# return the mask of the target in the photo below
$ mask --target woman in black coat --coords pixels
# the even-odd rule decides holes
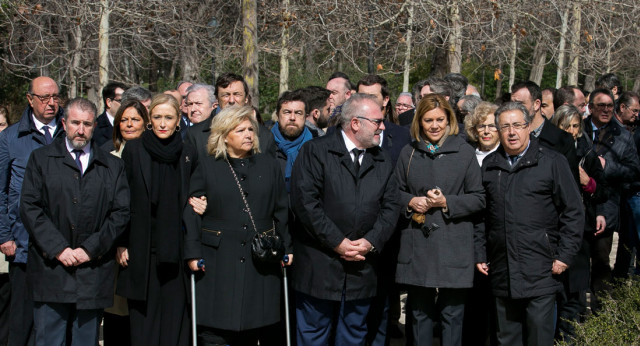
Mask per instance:
[[[556,110],[552,122],[561,129],[571,134],[576,142],[576,151],[580,161],[579,170],[581,194],[585,208],[585,221],[584,234],[580,249],[574,258],[572,266],[563,274],[564,291],[558,294],[557,301],[558,312],[557,337],[564,338],[573,336],[574,328],[571,322],[577,322],[579,315],[586,313],[586,292],[589,288],[590,280],[590,249],[589,242],[595,236],[605,231],[606,221],[600,210],[598,204],[606,202],[608,195],[608,191],[604,177],[604,171],[598,156],[593,150],[585,138],[583,131],[583,121],[577,108],[570,105],[563,105]]]
[[[420,101],[410,132],[415,140],[404,148],[398,160],[396,174],[400,188],[400,203],[405,210],[405,216],[411,218],[410,226],[401,232],[401,241],[395,282],[408,285],[408,304],[412,320],[414,345],[432,345],[433,329],[436,321],[440,320],[442,324],[442,345],[459,345],[461,340],[464,305],[467,289],[472,287],[474,274],[473,215],[484,208],[485,201],[480,168],[473,148],[457,135],[458,125],[454,113],[444,96],[430,93]]]
[[[225,109],[213,119],[207,148],[209,156],[199,158],[197,167],[190,180],[190,196],[208,196],[208,206],[202,218],[186,207],[184,218],[187,231],[185,238],[185,257],[191,270],[196,271],[196,289],[198,336],[199,344],[256,345],[259,339],[261,345],[282,345],[283,335],[272,336],[279,331],[277,324],[280,320],[281,269],[279,264],[263,262],[252,258],[251,241],[256,233],[274,229],[284,240],[287,253],[291,253],[290,239],[287,228],[288,200],[280,167],[271,155],[260,154],[257,133],[258,125],[249,106],[233,106]],[[204,258],[205,268],[198,268],[197,262]],[[249,207],[247,212],[243,195]]]
[[[152,100],[149,113],[150,122],[140,139],[129,140],[122,154],[131,190],[131,219],[129,227],[118,248],[118,261],[122,267],[118,280],[117,294],[127,298],[130,313],[131,341],[132,345],[187,345],[189,340],[189,322],[187,304],[186,276],[182,251],[182,201],[187,201],[181,185],[185,179],[181,170],[182,141],[179,132],[179,103],[170,95],[158,94]]]

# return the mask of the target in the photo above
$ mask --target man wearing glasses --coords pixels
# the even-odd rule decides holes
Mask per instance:
[[[520,102],[506,102],[495,113],[495,121],[498,128],[501,146],[485,158],[482,165],[483,183],[487,197],[487,209],[485,213],[485,222],[477,225],[475,237],[476,267],[482,274],[489,276],[497,314],[497,342],[502,345],[526,344],[531,345],[552,345],[554,341],[554,305],[556,294],[563,288],[559,277],[570,265],[580,246],[584,223],[584,212],[578,187],[573,181],[568,162],[562,155],[541,145],[539,140],[529,135],[531,124],[534,118]]]
[[[0,250],[10,262],[10,274],[11,294],[9,332],[9,345],[26,345],[33,336],[33,302],[26,289],[26,267],[29,237],[20,217],[19,204],[24,174],[28,159],[32,151],[50,143],[58,137],[64,137],[64,131],[61,124],[62,110],[59,106],[60,100],[59,89],[55,81],[48,77],[38,77],[31,81],[27,95],[28,106],[23,113],[20,121],[0,133]]]
[[[300,151],[293,168],[291,183],[291,205],[296,217],[304,227],[292,229],[296,270],[292,284],[296,292],[297,339],[299,345],[363,345],[367,331],[366,319],[372,299],[376,294],[378,264],[381,259],[378,254],[393,232],[399,213],[398,186],[393,176],[393,163],[380,147],[380,134],[385,128],[380,104],[373,95],[355,94],[342,106],[340,128],[333,132],[305,143]]]
[[[591,242],[592,252],[592,262],[591,287],[594,294],[591,299],[591,305],[593,312],[600,308],[596,294],[606,288],[606,282],[611,279],[611,270],[609,264],[609,254],[612,244],[613,232],[620,229],[620,222],[619,218],[623,185],[636,181],[640,176],[640,162],[632,134],[615,120],[614,97],[610,89],[596,89],[591,94],[589,105],[591,115],[584,120],[586,139],[593,145],[593,149],[599,157],[604,171],[604,176],[609,186],[610,194],[603,211],[607,224],[605,231],[594,236]],[[616,265],[623,265],[625,274],[629,264],[628,258],[625,263],[616,261]]]
[[[122,95],[127,88],[127,86],[122,83],[116,82],[110,82],[103,88],[102,93],[104,109],[103,113],[98,116],[96,127],[94,133],[94,140],[98,146],[103,146],[101,145],[113,139],[113,126],[114,118],[121,104],[122,99]]]

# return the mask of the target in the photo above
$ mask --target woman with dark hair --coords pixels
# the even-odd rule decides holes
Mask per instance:
[[[190,195],[196,197],[206,195],[209,202],[204,215],[200,217],[187,208],[184,217],[186,227],[185,244],[185,257],[190,268],[196,275],[196,290],[198,334],[199,345],[257,345],[283,345],[283,337],[278,324],[280,320],[281,273],[279,262],[263,262],[252,255],[252,240],[257,233],[278,234],[284,241],[286,253],[291,253],[290,239],[287,227],[288,215],[288,200],[280,165],[269,155],[260,153],[257,132],[259,126],[253,115],[253,109],[249,106],[231,106],[224,109],[212,120],[207,149],[208,156],[200,158],[198,165],[190,180]],[[197,264],[200,259],[205,259],[205,268],[199,268]]]
[[[436,321],[440,321],[442,328],[442,345],[461,345],[461,339],[465,300],[468,288],[472,287],[474,274],[473,219],[475,213],[484,209],[485,201],[480,168],[473,148],[457,135],[459,129],[455,114],[447,100],[439,94],[429,94],[422,98],[416,110],[416,115],[411,126],[412,143],[404,147],[399,157],[395,172],[400,188],[400,204],[405,207],[405,216],[411,219],[408,228],[401,231],[400,249],[397,261],[396,283],[407,284],[409,312],[412,319],[413,339],[415,345],[431,345]]]
[[[114,117],[114,126],[113,141],[106,142],[101,148],[111,152],[114,156],[121,157],[126,141],[139,138],[142,134],[148,121],[147,109],[138,100],[129,100],[122,104]],[[116,294],[114,297],[114,305],[106,309],[103,316],[103,332],[104,342],[106,346],[115,345],[130,346],[130,332],[128,307],[126,299]],[[116,278],[119,271],[119,264],[116,264]]]
[[[186,287],[187,277],[184,265],[183,249],[182,211],[186,201],[185,183],[187,179],[181,158],[183,148],[179,124],[179,104],[173,96],[158,93],[152,100],[149,113],[150,121],[139,139],[128,140],[122,155],[131,192],[131,218],[128,230],[122,237],[117,253],[121,269],[117,285],[117,293],[128,299],[131,331],[131,344],[136,345],[189,345],[189,324]]]
[[[590,286],[590,249],[589,242],[593,240],[595,236],[605,231],[606,221],[604,215],[597,215],[597,205],[606,201],[608,197],[608,190],[604,176],[604,171],[599,158],[587,141],[584,137],[582,116],[577,108],[571,105],[563,105],[557,109],[551,122],[561,129],[571,134],[576,142],[576,150],[579,160],[579,174],[582,197],[585,208],[585,226],[582,244],[580,249],[574,258],[571,266],[564,275],[564,289],[557,297],[558,320],[556,333],[558,338],[569,339],[574,335],[573,322],[577,322],[580,315],[586,313],[586,291]]]

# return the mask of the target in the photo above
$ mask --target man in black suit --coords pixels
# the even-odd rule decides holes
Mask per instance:
[[[571,135],[555,126],[547,119],[543,115],[541,110],[542,98],[542,93],[540,87],[535,83],[531,81],[525,81],[513,85],[511,89],[511,101],[522,103],[529,112],[533,115],[533,119],[529,127],[531,130],[531,135],[537,138],[542,146],[557,151],[567,158],[576,183],[579,183],[578,166],[579,162],[576,151],[575,142]]]
[[[109,82],[102,90],[104,109],[103,113],[98,116],[97,121],[97,126],[94,135],[94,140],[97,144],[99,146],[112,139],[113,133],[113,124],[114,118],[121,104],[122,99],[122,95],[127,88],[125,84],[117,82]]]

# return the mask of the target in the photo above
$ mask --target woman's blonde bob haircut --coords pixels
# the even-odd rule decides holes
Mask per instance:
[[[467,115],[464,120],[465,130],[467,134],[468,139],[474,142],[478,142],[478,131],[474,128],[478,125],[485,122],[489,115],[493,115],[499,106],[489,102],[483,101],[476,107],[472,114]]]
[[[254,154],[259,153],[258,124],[254,117],[254,109],[250,106],[233,105],[224,109],[213,118],[210,129],[211,133],[208,139],[207,146],[207,151],[209,155],[213,155],[217,158],[227,158],[227,147],[225,140],[229,133],[235,129],[239,125],[246,120],[250,120],[254,133],[254,138],[252,152]]]
[[[414,139],[420,140],[424,140],[425,138],[422,128],[422,119],[426,113],[434,109],[439,108],[445,112],[448,120],[448,125],[450,129],[448,135],[457,135],[459,131],[458,124],[455,114],[449,103],[444,96],[437,94],[428,94],[423,97],[419,103],[415,111],[415,115],[410,129],[411,135]]]

